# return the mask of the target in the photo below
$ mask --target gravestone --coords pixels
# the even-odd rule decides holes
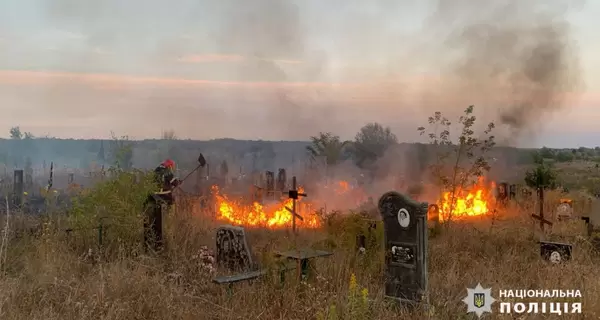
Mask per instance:
[[[517,185],[515,184],[511,184],[509,187],[509,199],[513,200],[516,199],[517,191]]]
[[[436,204],[430,204],[428,207],[428,220],[432,221],[439,222],[439,206]]]
[[[364,229],[359,232],[356,237],[356,250],[362,254],[366,253],[367,247],[372,248],[377,241],[374,234],[377,228],[377,221],[369,219],[364,219],[367,227],[365,233]]]
[[[556,216],[557,220],[567,220],[573,217],[573,208],[571,203],[567,202],[561,202],[556,208]]]
[[[287,183],[287,179],[286,170],[282,168],[280,168],[279,170],[278,168],[277,183],[277,191],[283,192],[287,191],[286,188]]]
[[[19,208],[22,206],[23,202],[24,186],[23,175],[24,171],[22,170],[14,170],[13,191],[13,205]]]
[[[394,192],[387,192],[379,200],[378,207],[384,223],[385,247],[385,295],[400,302],[412,304],[417,303],[428,304],[427,291],[427,243],[428,236],[427,221],[428,207],[427,203],[419,203],[404,195]]]
[[[540,254],[543,259],[551,262],[557,264],[570,260],[571,260],[572,249],[572,245],[563,243],[554,242],[540,241]]]
[[[29,191],[32,190],[33,186],[33,178],[31,173],[25,173],[25,179],[24,188]]]
[[[218,228],[216,234],[216,250],[217,264],[221,267],[223,267],[232,272],[244,272],[252,270],[254,267],[250,250],[246,240],[245,232],[245,228],[227,225]]]
[[[504,183],[499,183],[497,186],[497,194],[496,198],[498,202],[501,206],[505,206],[507,201],[509,197],[508,192],[508,184],[503,182]]]
[[[274,196],[275,186],[275,179],[274,172],[270,171],[266,171],[265,174],[266,185],[265,190],[266,188],[266,193],[267,197],[271,198]]]

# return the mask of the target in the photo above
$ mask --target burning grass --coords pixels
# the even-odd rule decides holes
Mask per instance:
[[[293,200],[288,198],[279,200],[269,205],[264,205],[258,202],[254,201],[250,204],[245,204],[240,200],[235,200],[220,192],[218,186],[212,186],[212,196],[215,202],[214,204],[217,215],[217,219],[226,223],[237,225],[253,227],[262,227],[271,229],[286,228],[290,228],[293,222],[293,218],[290,210],[293,210]],[[296,212],[302,216],[302,220],[295,221],[300,228],[320,228],[320,218],[308,210],[300,210],[301,206],[297,206],[303,199],[298,199],[297,203]],[[304,189],[298,188],[299,193],[303,193]]]
[[[497,185],[493,182],[488,183],[481,177],[476,184],[468,188],[457,187],[454,193],[450,192],[444,192],[441,198],[438,202],[439,210],[439,218],[441,222],[445,221],[485,215],[490,214],[495,207],[496,203],[493,191]]]
[[[264,266],[273,265],[272,250],[289,248],[295,244],[332,249],[335,256],[317,261],[315,281],[300,285],[289,278],[282,288],[276,280],[269,278],[253,283],[242,283],[234,286],[234,295],[229,299],[224,288],[210,283],[211,276],[203,266],[201,255],[202,247],[214,244],[214,229],[219,222],[205,215],[180,208],[167,219],[168,248],[162,257],[152,257],[126,251],[115,245],[102,256],[81,256],[88,248],[68,242],[61,234],[48,227],[40,239],[21,239],[10,243],[5,275],[0,276],[0,319],[8,319],[250,319],[312,319],[334,306],[341,319],[361,319],[351,316],[361,314],[355,308],[356,290],[366,292],[368,305],[365,311],[370,319],[414,319],[419,317],[394,308],[382,298],[382,254],[378,247],[370,248],[365,257],[354,255],[353,239],[361,219],[356,216],[341,214],[318,229],[302,229],[295,242],[287,229],[248,229],[249,241],[257,260]],[[429,240],[430,297],[435,309],[433,319],[464,319],[466,307],[461,302],[466,293],[466,287],[472,287],[478,283],[493,287],[493,294],[497,299],[498,289],[580,289],[584,296],[583,311],[588,318],[600,317],[600,305],[595,298],[600,294],[600,271],[597,257],[591,253],[589,244],[575,235],[583,233],[583,227],[578,221],[557,225],[552,232],[553,239],[575,243],[573,262],[559,267],[540,261],[535,228],[524,212],[514,211],[503,215],[491,225],[487,218],[454,223],[440,235]],[[108,232],[106,241],[123,241],[120,235]],[[563,319],[578,319],[572,315],[562,315]],[[352,274],[356,275],[356,285],[351,285]],[[513,319],[510,315],[502,318],[495,314],[496,319]]]

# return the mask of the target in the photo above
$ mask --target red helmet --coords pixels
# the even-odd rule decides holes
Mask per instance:
[[[165,168],[173,169],[175,166],[175,162],[173,160],[169,159],[165,160],[162,164],[162,166],[167,167]]]

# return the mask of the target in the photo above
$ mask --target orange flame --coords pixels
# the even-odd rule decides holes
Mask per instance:
[[[350,189],[349,184],[347,181],[341,180],[342,181],[338,181],[336,190],[334,191],[338,194],[343,194],[349,191]]]
[[[483,178],[479,178],[478,183],[468,190],[457,187],[453,198],[452,192],[445,192],[439,202],[438,200],[439,212],[439,221],[447,221],[451,215],[453,220],[468,217],[485,215],[492,211],[491,204],[493,201],[493,196],[490,191],[495,188],[495,184],[492,182],[490,187],[486,186]]]
[[[237,201],[231,200],[225,195],[221,194],[218,186],[212,186],[212,192],[216,203],[217,215],[217,219],[228,222],[235,225],[265,227],[274,229],[278,228],[291,227],[293,218],[291,213],[285,207],[292,209],[293,199],[286,199],[276,205],[265,208],[261,203],[254,202],[250,205],[245,205]],[[296,226],[307,228],[320,228],[320,221],[316,215],[301,214],[297,205],[296,211],[303,217],[304,221],[296,218]],[[302,188],[298,188],[299,194],[304,192]]]

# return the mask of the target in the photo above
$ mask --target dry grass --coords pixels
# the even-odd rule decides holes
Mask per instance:
[[[403,311],[383,299],[381,251],[371,250],[367,256],[355,256],[352,241],[355,231],[341,219],[325,230],[313,232],[302,230],[296,241],[298,245],[333,249],[334,256],[322,259],[316,263],[317,278],[307,284],[296,283],[290,277],[283,287],[274,279],[268,277],[260,281],[235,285],[232,298],[226,294],[226,288],[210,283],[211,275],[204,270],[197,256],[202,246],[214,247],[214,231],[217,223],[207,216],[188,209],[176,212],[168,217],[168,249],[160,256],[140,255],[125,244],[117,245],[121,239],[107,230],[107,241],[113,241],[110,251],[92,258],[81,256],[88,250],[79,243],[68,243],[64,235],[47,224],[41,238],[22,237],[9,243],[5,274],[0,276],[0,319],[61,319],[315,319],[320,312],[327,312],[331,305],[336,305],[340,318],[348,319],[348,290],[351,274],[355,274],[359,286],[368,289],[370,319],[418,319],[427,317]],[[430,240],[429,257],[429,280],[430,298],[435,310],[429,319],[473,319],[472,315],[466,315],[466,307],[461,301],[466,294],[466,287],[474,287],[479,281],[485,287],[492,286],[496,299],[500,289],[580,289],[584,296],[583,311],[588,319],[600,317],[600,305],[595,298],[600,295],[600,267],[591,247],[583,237],[584,227],[578,220],[558,225],[545,237],[575,244],[573,261],[561,266],[551,265],[540,261],[537,229],[525,213],[513,210],[499,216],[492,226],[490,220],[456,224]],[[270,252],[275,249],[287,249],[295,244],[287,231],[247,230],[255,258],[268,267],[272,261]],[[490,318],[513,319],[509,314],[502,317],[496,313]],[[581,319],[571,314],[560,319]],[[542,315],[532,316],[528,319],[541,319]]]

